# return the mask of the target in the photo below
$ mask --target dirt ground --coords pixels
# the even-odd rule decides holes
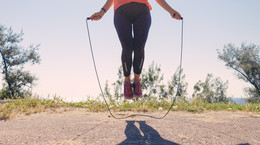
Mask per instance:
[[[233,145],[240,144],[238,145],[260,144],[260,113],[238,112],[209,112],[196,114],[185,112],[170,112],[166,118],[160,120],[144,117],[134,117],[122,120],[117,120],[111,117],[108,112],[97,112],[99,113],[88,112],[83,109],[73,109],[68,111],[48,112],[40,113],[27,116],[23,115],[19,115],[9,120],[3,121],[5,120],[0,121],[0,145],[65,145],[151,145],[176,145],[181,144],[194,145],[202,144],[209,145]],[[134,112],[118,112],[114,114],[119,117],[123,115],[130,115]],[[166,112],[155,112],[148,115],[158,116],[157,117],[161,116]]]

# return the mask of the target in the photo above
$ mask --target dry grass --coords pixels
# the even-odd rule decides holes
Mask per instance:
[[[99,101],[93,100],[88,100],[84,102],[71,103],[65,102],[58,98],[54,98],[53,100],[49,100],[36,98],[31,98],[27,97],[29,98],[14,100],[4,101],[9,103],[0,104],[0,120],[6,120],[14,117],[18,114],[23,114],[28,115],[37,113],[42,112],[50,111],[55,112],[61,112],[59,110],[68,111],[72,108],[83,108],[89,111],[96,112],[100,112],[107,111],[107,106]],[[196,101],[189,103],[175,103],[171,111],[186,111],[196,113],[202,112],[206,110],[213,111],[239,111],[256,112],[260,112],[260,104],[246,104],[246,105],[227,103],[214,103],[208,104],[210,103],[197,102]],[[128,102],[124,102],[120,104],[109,104],[111,110],[116,111],[139,111],[146,112],[159,111],[163,111],[168,110],[171,105],[171,102],[163,101],[149,100],[151,101],[142,101]]]

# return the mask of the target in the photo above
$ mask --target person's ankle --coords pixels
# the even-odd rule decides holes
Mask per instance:
[[[125,80],[125,82],[131,82],[130,78],[126,77]]]
[[[136,74],[135,72],[133,81],[139,81],[140,79],[140,74]]]
[[[133,81],[135,82],[140,81],[140,78],[134,78]]]

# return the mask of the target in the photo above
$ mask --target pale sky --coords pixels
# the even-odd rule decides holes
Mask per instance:
[[[78,100],[86,98],[88,96],[96,96],[100,93],[97,82],[93,66],[86,29],[86,24],[85,19],[95,12],[99,11],[105,2],[105,0],[46,0],[42,1],[28,0],[0,0],[0,24],[13,28],[14,32],[18,33],[23,29],[24,37],[23,46],[28,46],[32,43],[41,45],[39,52],[42,60],[41,64],[26,68],[38,77],[37,86],[33,87],[33,92],[37,94],[41,97],[46,97],[55,95],[60,96],[69,100]],[[232,43],[239,47],[242,42],[253,43],[260,46],[260,21],[259,17],[260,13],[260,0],[217,0],[213,1],[205,0],[192,1],[184,0],[166,0],[172,7],[182,14],[184,18],[184,41],[183,64],[184,72],[186,76],[186,80],[189,84],[188,89],[189,97],[193,92],[193,87],[196,82],[200,80],[205,80],[207,74],[212,73],[215,77],[219,77],[224,81],[228,80],[229,84],[228,95],[235,97],[244,97],[243,88],[250,85],[236,78],[233,70],[227,69],[221,61],[217,59],[217,53],[216,49],[222,49],[225,44]],[[162,71],[166,83],[178,67],[180,54],[180,41],[181,21],[173,20],[168,13],[164,10],[153,0],[149,0],[152,6],[151,14],[152,16],[152,24],[146,46],[145,51],[146,61],[145,59],[144,68],[148,68],[152,61],[161,65]],[[100,21],[89,23],[92,42],[100,77],[103,87],[107,79],[111,83],[115,81],[117,77],[117,70],[121,63],[121,47],[113,23],[113,6]]]

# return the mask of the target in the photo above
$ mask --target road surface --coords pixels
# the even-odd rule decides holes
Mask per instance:
[[[30,115],[19,115],[9,120],[3,121],[5,120],[0,121],[0,145],[16,145],[20,144],[29,145],[110,145],[176,145],[180,144],[195,145],[201,144],[210,145],[237,145],[260,144],[260,113],[240,112],[208,112],[197,114],[186,112],[170,112],[166,118],[160,120],[144,117],[135,117],[122,120],[117,120],[111,117],[108,112],[96,112],[98,113],[89,112],[83,109],[73,109],[68,111],[47,112]],[[134,112],[116,112],[117,116],[132,114]],[[155,116],[162,116],[164,112],[154,112],[148,114]]]

